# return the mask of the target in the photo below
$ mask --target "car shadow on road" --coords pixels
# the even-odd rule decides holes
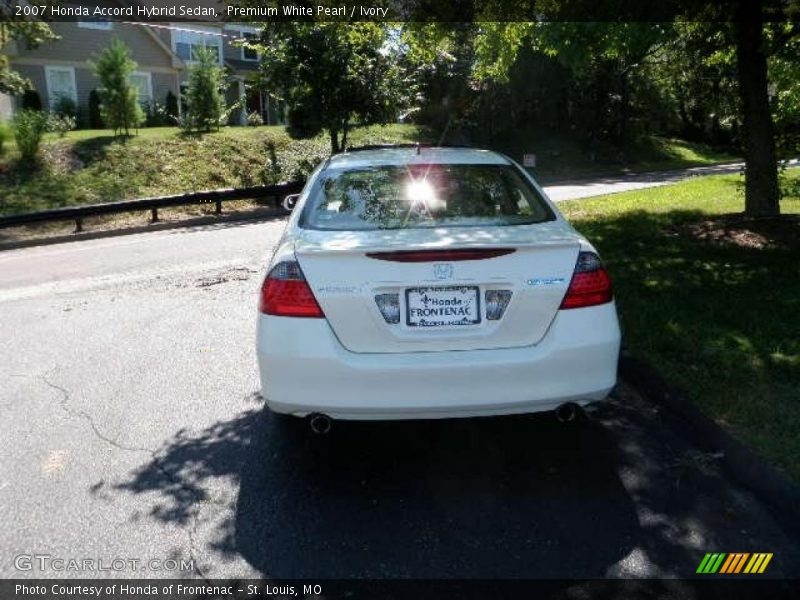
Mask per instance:
[[[289,425],[266,410],[254,409],[193,436],[177,435],[161,453],[118,487],[131,493],[160,493],[151,515],[168,523],[189,526],[202,506],[212,501],[209,483],[216,478],[236,478],[240,487],[234,517],[221,525],[214,551],[241,556],[262,575],[285,578],[413,577],[446,578],[601,577],[636,546],[640,528],[635,509],[617,474],[621,458],[615,441],[603,426],[587,418],[568,425],[557,423],[552,415],[439,421],[367,423],[337,422],[328,436],[314,436],[306,427]]]
[[[637,516],[614,470],[614,447],[600,426],[586,419],[568,426],[559,425],[552,416],[393,423],[341,423],[324,439],[310,437],[304,429],[280,440],[277,420],[270,414],[262,416],[265,432],[257,438],[243,473],[237,511],[236,547],[259,571],[299,577],[310,574],[332,577],[480,577],[493,578],[571,575],[578,563],[586,575],[603,576],[608,567],[631,551],[638,527]],[[606,540],[607,552],[596,552],[597,539]]]

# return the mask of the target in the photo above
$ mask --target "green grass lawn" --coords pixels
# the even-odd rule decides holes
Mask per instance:
[[[704,412],[783,469],[795,480],[800,482],[800,245],[797,238],[800,224],[795,223],[793,243],[773,248],[698,239],[695,224],[744,209],[739,176],[700,177],[675,185],[564,203],[559,205],[571,222],[599,248],[613,276],[626,349],[654,365],[667,379],[682,388]],[[784,198],[781,204],[783,213],[800,213],[800,196]],[[789,171],[789,179],[800,180],[800,168]]]

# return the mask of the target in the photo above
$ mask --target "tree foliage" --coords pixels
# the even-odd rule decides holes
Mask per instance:
[[[3,51],[7,45],[13,41],[25,44],[29,47],[35,47],[49,41],[58,39],[58,37],[46,23],[38,21],[0,21],[0,93],[19,95],[31,87],[30,81],[14,71],[10,69],[9,58]]]
[[[268,88],[278,92],[287,105],[290,136],[307,139],[326,130],[330,138],[332,153],[346,146],[348,129],[356,122],[363,125],[391,122],[396,118],[399,108],[410,92],[410,81],[405,78],[393,31],[386,24],[372,23],[304,22],[267,23],[257,47],[262,55],[262,77]]]
[[[207,48],[195,50],[194,63],[189,66],[188,85],[186,96],[187,110],[184,119],[184,125],[186,129],[204,131],[218,130],[226,114],[224,95],[225,73],[218,63],[217,55]]]
[[[676,134],[691,140],[743,147],[747,167],[746,212],[754,217],[778,213],[775,147],[790,155],[799,152],[800,124],[799,80],[800,24],[786,16],[800,3],[795,0],[777,3],[766,0],[737,0],[737,15],[726,14],[724,6],[707,6],[702,16],[687,3],[676,2],[674,20],[667,22],[583,22],[558,19],[563,10],[574,10],[577,3],[548,0],[537,3],[537,10],[545,19],[536,22],[492,21],[471,23],[468,44],[463,43],[463,28],[432,24],[414,25],[406,33],[411,55],[424,65],[418,71],[427,100],[419,115],[438,126],[430,107],[465,108],[456,120],[480,141],[512,136],[524,121],[527,131],[568,133],[582,141],[592,156],[608,152],[610,145],[622,151],[642,134]],[[460,102],[449,102],[459,89]]]
[[[137,68],[137,63],[130,58],[128,48],[122,41],[115,39],[101,54],[98,60],[92,65],[101,85],[99,89],[101,115],[106,126],[113,129],[115,133],[129,135],[130,129],[138,127],[144,120],[144,113],[139,103],[137,89],[130,84],[129,77]]]
[[[48,128],[48,115],[42,111],[24,110],[16,114],[13,120],[14,135],[18,150],[23,161],[32,163],[37,160],[42,139]]]

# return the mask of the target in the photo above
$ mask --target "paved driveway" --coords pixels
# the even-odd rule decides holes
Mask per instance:
[[[658,172],[634,173],[623,175],[555,182],[545,187],[551,199],[556,202],[635,190],[666,185],[679,182],[690,177],[725,174],[739,173],[743,171],[744,163],[739,162],[709,166]]]

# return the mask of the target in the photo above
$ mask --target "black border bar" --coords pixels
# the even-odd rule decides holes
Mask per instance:
[[[565,22],[668,22],[677,19],[695,21],[732,21],[739,2],[762,2],[764,19],[768,21],[800,21],[800,12],[790,9],[790,0],[662,0],[651,2],[636,0],[312,0],[0,0],[1,20],[36,18],[46,21],[106,20],[134,22],[246,22],[315,21],[342,22],[374,21],[385,22],[528,22],[532,21]],[[32,6],[40,7],[32,13]],[[96,13],[98,8],[105,12]]]

